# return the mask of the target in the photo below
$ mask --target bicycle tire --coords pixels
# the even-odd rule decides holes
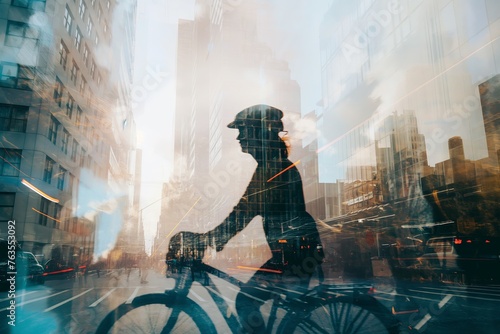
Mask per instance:
[[[136,297],[130,304],[122,304],[108,314],[102,321],[96,331],[96,334],[117,333],[160,333],[164,334],[169,333],[216,333],[215,327],[212,321],[206,312],[197,304],[188,298],[175,298],[175,295],[170,295],[158,293],[156,294],[149,294]],[[175,318],[170,317],[174,309],[179,312]],[[167,323],[172,328],[166,328]]]
[[[318,300],[314,302],[309,301],[305,307],[298,312],[291,310],[282,321],[278,329],[278,333],[285,334],[315,333],[342,334],[347,333],[354,334],[377,333],[375,334],[383,333],[394,334],[399,333],[399,323],[385,307],[372,297],[368,296],[355,297],[342,295]]]

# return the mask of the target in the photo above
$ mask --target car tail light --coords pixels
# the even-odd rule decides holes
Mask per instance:
[[[485,241],[486,245],[487,244],[491,243],[491,241],[487,239]]]
[[[466,242],[470,244],[471,242],[472,244],[472,240],[470,239],[469,238]]]
[[[457,238],[454,239],[454,244],[458,245],[462,244],[462,241],[464,240]]]

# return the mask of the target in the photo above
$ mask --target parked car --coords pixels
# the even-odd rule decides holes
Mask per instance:
[[[17,269],[18,275],[22,280],[22,285],[31,284],[44,284],[45,280],[44,271],[43,267],[32,253],[23,251],[17,254]]]
[[[9,261],[9,252],[11,249],[8,241],[0,238],[0,288],[4,290],[8,289],[10,285],[7,279],[15,275],[16,283],[15,288],[18,289],[30,284],[42,284],[45,282],[44,269],[38,262],[35,256],[31,253],[22,251],[18,244],[14,244],[12,251],[15,251],[15,267],[9,267],[12,265]],[[14,270],[17,274],[8,274]]]
[[[446,236],[444,237],[438,237],[430,238],[426,243],[423,255],[417,258],[419,266],[432,269],[453,270],[459,270],[461,269],[458,264],[459,255],[457,251],[454,236]]]

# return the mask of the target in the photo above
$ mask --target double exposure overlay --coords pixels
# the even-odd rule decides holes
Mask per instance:
[[[489,0],[0,0],[0,333],[42,333],[497,333],[499,325],[500,281],[500,1]]]

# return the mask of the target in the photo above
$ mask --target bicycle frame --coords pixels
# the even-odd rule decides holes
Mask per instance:
[[[369,303],[373,297],[368,294],[374,287],[368,284],[352,284],[330,285],[321,284],[310,290],[298,291],[290,290],[276,285],[272,285],[270,290],[263,288],[258,289],[267,290],[273,296],[273,300],[266,327],[266,333],[271,333],[276,323],[278,309],[283,309],[286,313],[291,312],[307,311],[307,304],[313,303],[340,295],[348,295],[354,298],[365,298]],[[204,287],[216,305],[232,333],[237,334],[240,327],[240,323],[237,316],[232,312],[228,302],[230,302],[220,291],[215,284],[214,280],[209,276],[209,286]],[[191,275],[189,270],[181,270],[180,276],[176,280],[176,284],[174,289],[165,291],[165,293],[170,294],[178,299],[187,298],[193,282],[190,278]],[[226,277],[220,278],[231,284],[238,286],[244,283],[235,278],[222,273]],[[205,265],[205,267],[217,272],[217,277],[220,277],[221,271],[215,268]],[[176,313],[170,318],[169,322],[175,323]],[[256,297],[251,297],[261,302],[267,302]],[[170,326],[168,322],[165,327],[167,330]],[[203,274],[208,275],[207,270]],[[297,295],[297,297],[291,297],[291,295]]]

